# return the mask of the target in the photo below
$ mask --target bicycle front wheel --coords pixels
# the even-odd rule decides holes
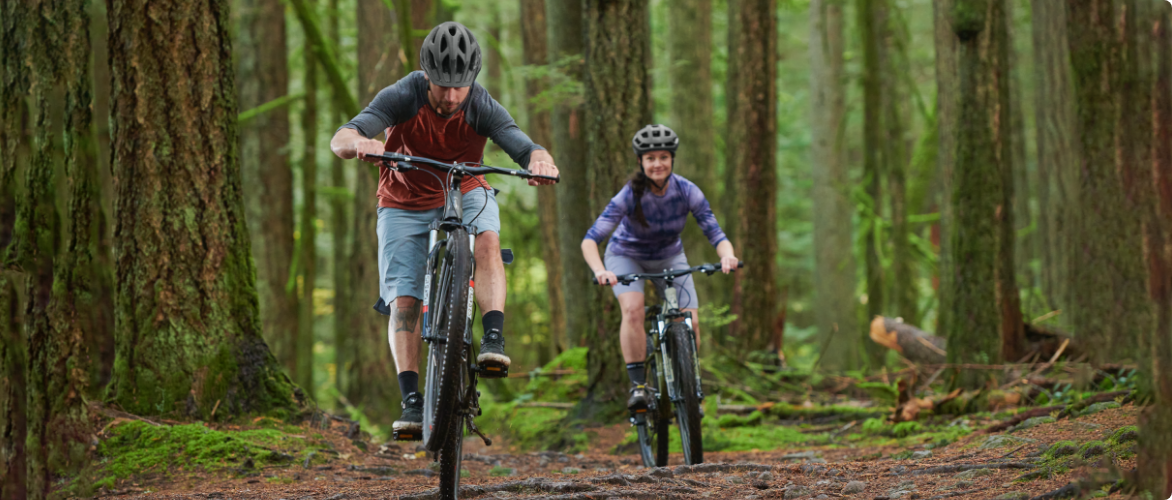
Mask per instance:
[[[668,329],[668,339],[678,398],[674,403],[686,465],[703,464],[703,448],[701,432],[700,399],[697,372],[698,368],[693,333],[684,323],[673,323]]]
[[[464,228],[457,228],[447,233],[445,254],[436,274],[434,307],[430,310],[432,327],[429,335],[436,339],[430,344],[425,399],[424,445],[428,450],[441,454],[450,439],[462,439],[463,429],[462,400],[465,393],[468,364],[465,332],[470,307],[473,266],[468,234]]]

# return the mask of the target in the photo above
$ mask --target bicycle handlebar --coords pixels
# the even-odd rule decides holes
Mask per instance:
[[[535,174],[523,169],[511,169],[479,164],[475,166],[465,163],[448,164],[427,158],[410,156],[391,152],[381,154],[365,154],[363,158],[373,158],[381,160],[383,164],[389,168],[408,171],[418,169],[413,163],[424,164],[445,172],[457,171],[473,175],[500,174],[529,179],[533,178],[560,181],[560,175],[555,177]],[[386,162],[396,162],[396,167],[390,167]]]
[[[620,276],[616,276],[617,282],[626,285],[641,279],[673,278],[690,274],[697,271],[710,275],[722,269],[720,264],[709,263],[684,269],[666,271],[662,273],[634,273]],[[738,262],[737,268],[743,268],[746,264],[743,262]],[[597,277],[591,279],[595,285],[599,284]]]

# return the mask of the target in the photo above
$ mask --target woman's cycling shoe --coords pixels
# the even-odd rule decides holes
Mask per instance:
[[[508,368],[511,363],[510,358],[504,354],[505,341],[500,331],[494,328],[490,330],[483,335],[477,362],[481,370],[480,375],[485,378],[503,378],[508,376]]]

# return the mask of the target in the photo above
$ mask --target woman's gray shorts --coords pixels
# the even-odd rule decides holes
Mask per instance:
[[[388,306],[396,297],[407,296],[422,299],[424,272],[427,256],[428,225],[443,214],[443,207],[427,210],[413,210],[379,207],[377,211],[378,265],[380,282],[379,291],[380,298],[374,309],[389,316],[390,310]],[[463,195],[463,222],[473,224],[476,235],[490,230],[499,234],[501,226],[499,208],[494,193],[490,190],[476,189]]]
[[[604,256],[604,264],[607,270],[619,275],[634,273],[659,273],[666,270],[685,269],[690,267],[684,252],[662,260],[643,260],[617,255],[610,252],[609,247]],[[698,299],[691,274],[674,279],[674,287],[677,293],[680,309],[698,308]],[[638,280],[629,285],[617,284],[612,287],[616,297],[627,292],[644,292],[644,280]],[[663,279],[653,280],[658,290],[663,290],[667,284]]]

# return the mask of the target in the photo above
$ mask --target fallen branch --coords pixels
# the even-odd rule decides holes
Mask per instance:
[[[672,470],[675,474],[703,473],[726,472],[744,472],[753,471],[757,472],[772,471],[775,466],[762,464],[731,464],[705,463],[703,464],[675,466]]]
[[[927,333],[911,325],[903,323],[894,319],[876,316],[870,324],[870,338],[877,343],[895,351],[915,364],[937,364],[946,362],[945,339]]]
[[[524,402],[518,404],[518,407],[537,408],[566,409],[570,409],[576,406],[572,403],[544,402]]]
[[[1003,431],[1020,423],[1030,418],[1044,416],[1048,416],[1051,412],[1064,410],[1066,406],[1053,406],[1033,409],[1018,413],[1017,415],[1010,419],[989,427],[980,432],[984,434],[988,434]]]
[[[936,474],[962,472],[969,470],[980,469],[1026,469],[1033,468],[1034,465],[1025,463],[1013,462],[1014,463],[994,464],[962,464],[934,467],[912,471],[909,473],[912,475]]]
[[[494,485],[465,485],[460,487],[460,497],[470,497],[505,491],[515,493],[535,492],[554,493],[577,493],[597,490],[597,487],[587,484],[568,481],[562,482],[555,482],[541,477],[524,480],[507,482]],[[423,492],[399,496],[400,500],[431,500],[439,498],[439,488],[434,488]]]

